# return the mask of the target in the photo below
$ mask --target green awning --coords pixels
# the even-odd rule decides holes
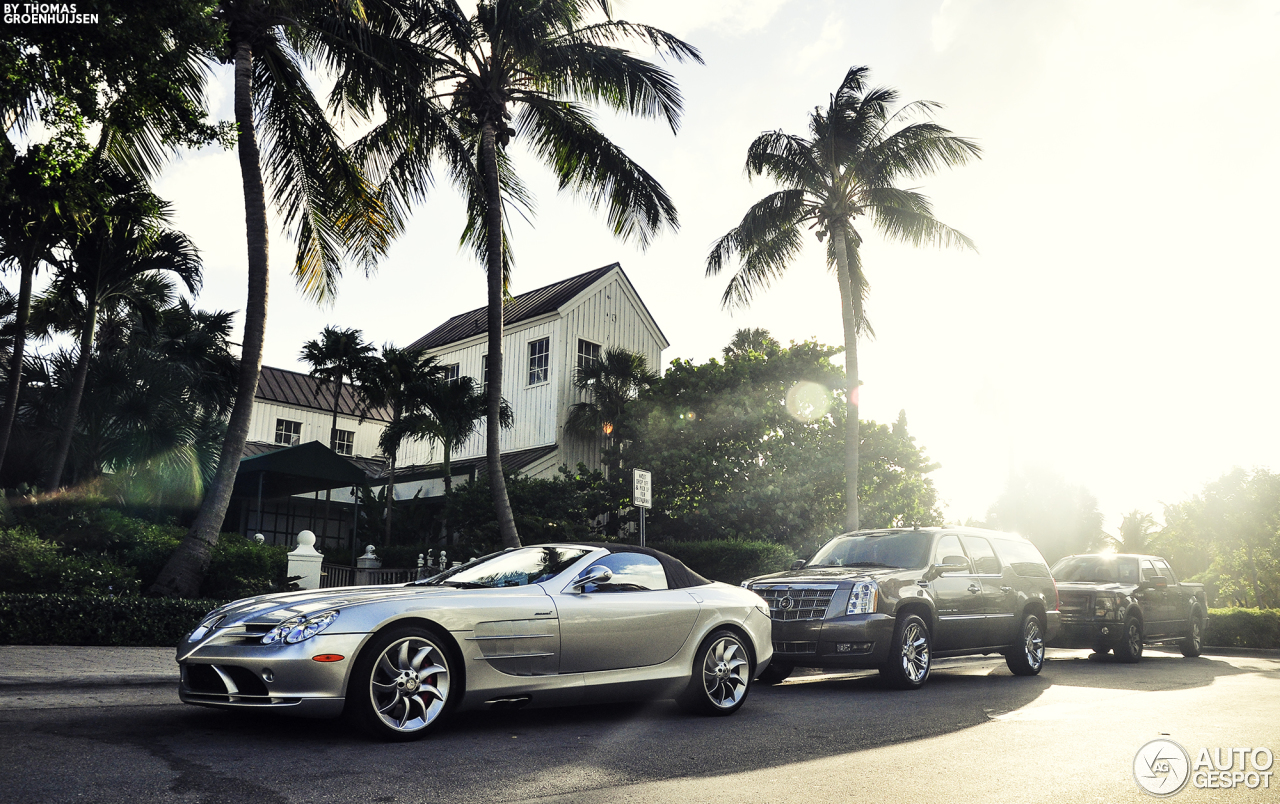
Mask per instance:
[[[237,497],[258,497],[260,488],[264,500],[329,489],[348,488],[369,482],[366,475],[358,468],[318,441],[306,443],[255,456],[242,458],[237,473],[233,494]]]

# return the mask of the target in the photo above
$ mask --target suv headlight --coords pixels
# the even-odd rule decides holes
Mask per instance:
[[[878,584],[874,581],[864,581],[853,584],[846,612],[847,615],[873,613],[877,610],[878,596]]]
[[[324,630],[334,622],[339,614],[338,610],[331,610],[310,617],[300,616],[292,618],[281,623],[261,638],[262,644],[275,644],[281,642],[292,644],[308,639]]]
[[[1095,617],[1106,619],[1112,619],[1116,608],[1116,602],[1114,598],[1105,596],[1097,596],[1095,599]]]

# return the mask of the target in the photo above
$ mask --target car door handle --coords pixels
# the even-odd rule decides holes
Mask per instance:
[[[981,592],[981,586],[975,583],[976,584],[972,584],[968,587],[968,591],[972,593],[977,593]]]
[[[1009,586],[1001,586],[1000,589],[1003,593],[1008,593],[1012,591],[1013,591],[1013,587]]]

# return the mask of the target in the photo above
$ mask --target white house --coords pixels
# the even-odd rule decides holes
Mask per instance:
[[[554,475],[560,465],[600,467],[599,447],[563,436],[569,407],[586,397],[572,385],[575,369],[599,359],[607,348],[622,348],[644,356],[655,371],[669,343],[621,267],[616,263],[513,297],[505,308],[503,396],[514,410],[514,427],[500,434],[504,468],[537,477]],[[375,488],[385,484],[386,463],[377,447],[378,436],[390,420],[387,410],[363,410],[349,385],[341,390],[338,425],[331,439],[332,390],[309,375],[263,366],[251,419],[246,458],[318,440],[360,467]],[[487,346],[487,309],[482,307],[450,318],[412,344],[458,376],[471,376],[484,383]],[[241,499],[238,530],[244,533],[262,532],[271,543],[285,543],[303,527],[322,533],[322,492],[263,501]],[[398,457],[396,499],[429,498],[443,494],[440,445],[412,440],[401,447]],[[352,497],[347,489],[333,489],[328,534],[317,547],[350,547]],[[451,455],[451,473],[457,482],[467,482],[485,465],[485,427]]]

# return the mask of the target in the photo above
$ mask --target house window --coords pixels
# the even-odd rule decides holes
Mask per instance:
[[[460,376],[460,365],[455,363],[443,366],[442,369],[442,377],[446,383],[453,383],[457,382]]]
[[[291,446],[299,444],[301,432],[301,422],[282,419],[277,419],[275,434],[275,443],[287,445]]]
[[[577,367],[580,371],[592,368],[600,363],[600,358],[601,346],[597,344],[581,339],[578,342]]]
[[[549,338],[542,338],[528,343],[529,361],[528,386],[536,385],[549,381]]]
[[[487,353],[481,357],[482,368],[481,377],[481,385],[482,393],[487,392],[488,379],[489,375],[489,365],[487,357]]]
[[[341,455],[352,455],[354,443],[354,432],[338,429],[333,430],[332,448],[335,452]]]

